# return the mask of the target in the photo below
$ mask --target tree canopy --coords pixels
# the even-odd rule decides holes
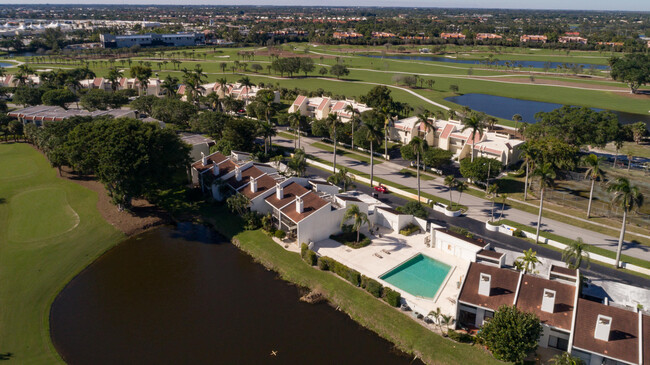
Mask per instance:
[[[627,54],[623,57],[614,57],[609,60],[611,71],[610,76],[614,79],[626,83],[629,87],[632,93],[636,93],[640,86],[644,85],[650,82],[650,56],[638,53],[634,53],[632,54]]]

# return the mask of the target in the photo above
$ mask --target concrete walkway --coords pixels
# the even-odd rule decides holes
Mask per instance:
[[[619,237],[613,237],[558,221],[547,218],[542,218],[542,230],[572,239],[582,238],[586,243],[615,252]],[[382,164],[374,164],[374,176],[412,188],[417,189],[417,178],[409,177],[399,173],[404,167],[393,162],[381,160]],[[492,202],[466,193],[462,195],[460,203],[468,207],[467,217],[481,221],[486,221],[490,218]],[[535,228],[537,220],[537,215],[512,208],[506,207],[503,218]],[[433,180],[427,181],[420,179],[421,191],[445,199],[449,199],[449,191],[443,184],[443,179],[439,177]],[[332,152],[319,149],[310,144],[320,140],[305,137],[301,137],[301,145],[307,153],[327,161],[332,162]],[[645,260],[650,261],[650,247],[626,242],[623,247],[623,254]],[[371,170],[369,164],[344,156],[338,155],[337,164],[369,174]],[[273,141],[278,145],[293,148],[294,142],[281,136],[276,136]],[[454,202],[458,202],[459,196],[455,189],[452,193]],[[500,213],[499,204],[495,204],[495,215]]]

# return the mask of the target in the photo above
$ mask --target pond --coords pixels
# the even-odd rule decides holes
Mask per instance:
[[[435,62],[454,63],[467,64],[484,65],[485,60],[480,60],[460,59],[447,57],[423,55],[373,55],[363,54],[359,56],[375,58],[385,58],[403,60],[430,61]],[[544,61],[533,61],[511,60],[499,60],[492,63],[501,66],[505,66],[507,61],[509,63],[514,63],[518,65],[517,67],[522,67],[526,68],[530,67],[542,69],[547,65],[550,69],[554,69],[565,64],[572,64],[570,63]],[[603,65],[595,64],[575,63],[578,65],[582,65],[585,70],[592,68],[598,70],[609,70],[609,65]]]
[[[6,67],[13,66],[13,64],[12,63],[0,62],[0,67]]]
[[[514,114],[520,114],[524,122],[531,123],[536,123],[534,116],[539,111],[548,112],[563,106],[560,104],[543,102],[526,100],[476,93],[466,94],[444,98],[446,100],[461,105],[470,107],[471,109],[483,112],[496,117],[511,120]],[[637,114],[618,111],[613,111],[618,117],[621,124],[628,124],[642,121],[650,126],[650,115]],[[600,111],[604,109],[592,108],[593,110]]]
[[[272,361],[285,364],[334,364],[338,363],[409,364],[413,358],[395,350],[392,344],[358,325],[345,314],[326,304],[313,305],[298,301],[302,290],[279,279],[210,229],[193,224],[181,224],[176,227],[162,227],[127,240],[105,254],[74,278],[55,299],[51,309],[51,335],[56,348],[66,362],[73,364],[180,363],[260,364]]]

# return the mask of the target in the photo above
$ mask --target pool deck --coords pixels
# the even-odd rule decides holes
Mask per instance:
[[[391,288],[399,292],[413,310],[425,315],[439,307],[442,313],[456,317],[456,311],[455,302],[460,290],[459,285],[469,266],[468,262],[459,258],[425,246],[425,238],[428,234],[417,234],[406,237],[382,227],[380,233],[382,237],[369,235],[373,244],[359,249],[353,249],[330,239],[323,240],[315,243],[313,248],[319,255],[330,257],[358,271],[362,274],[378,281],[383,285]],[[438,292],[436,300],[415,296],[379,278],[382,275],[413,257],[421,253],[451,266],[450,273]],[[367,231],[363,233],[368,235]]]

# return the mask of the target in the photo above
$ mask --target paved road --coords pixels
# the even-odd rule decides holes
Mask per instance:
[[[619,238],[610,236],[547,218],[542,218],[542,230],[575,240],[579,237],[588,243],[615,252]],[[374,171],[374,176],[412,188],[417,188],[417,179],[413,177],[407,177],[398,172],[404,167],[389,161],[384,161],[379,164],[375,164]],[[467,217],[484,223],[489,219],[492,208],[492,202],[463,193],[460,197],[461,204],[468,207]],[[536,228],[537,215],[505,206],[503,218]],[[448,189],[443,184],[443,178],[437,178],[429,181],[421,180],[421,191],[446,199],[450,196]],[[623,246],[623,253],[627,255],[650,261],[650,247],[626,241]],[[301,144],[307,153],[327,161],[332,161],[332,152],[322,150],[310,145],[317,139],[302,137]],[[370,165],[351,158],[338,155],[336,163],[365,173],[370,173]],[[274,138],[274,143],[284,146],[293,148],[294,141],[279,136]],[[454,202],[458,202],[459,194],[454,190],[452,194]],[[495,214],[500,214],[500,204],[495,205]]]
[[[504,249],[521,252],[530,248],[538,252],[539,256],[555,260],[561,261],[561,253],[550,249],[546,247],[534,244],[522,239],[493,232],[486,230],[484,222],[466,216],[458,217],[446,217],[445,215],[428,208],[429,216],[429,220],[435,223],[446,226],[450,224],[466,228],[477,236],[489,242],[494,246]],[[596,278],[618,282],[650,289],[650,279],[644,278],[616,270],[610,266],[601,265],[593,261],[589,269],[581,268],[581,273],[591,278]],[[379,199],[383,202],[395,207],[404,205],[408,200],[397,195],[388,193],[390,194],[380,194]],[[330,175],[328,172],[310,166],[307,170],[308,175],[326,178]],[[370,187],[361,184],[357,184],[356,189],[371,195],[373,191]]]

